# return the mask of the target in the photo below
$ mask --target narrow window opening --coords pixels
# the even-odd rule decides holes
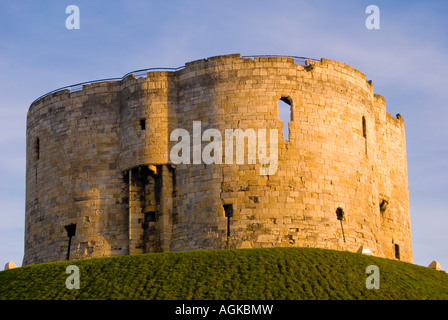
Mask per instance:
[[[223,206],[225,213],[226,218],[227,216],[227,242],[228,242],[230,235],[230,218],[233,217],[233,204],[224,204]]]
[[[366,125],[366,120],[364,116],[362,118],[362,123],[363,137],[366,138],[367,138]]]
[[[396,259],[400,259],[400,249],[398,244],[396,244],[394,245],[395,249],[395,257]]]
[[[362,126],[363,136],[365,140],[365,152],[367,155],[367,135],[366,120],[364,116],[362,118]]]
[[[380,204],[380,211],[382,215],[385,211],[386,211],[388,203],[388,201],[386,200],[382,200]]]
[[[346,242],[345,237],[343,226],[343,225],[342,221],[345,220],[344,217],[344,212],[342,208],[338,207],[336,211],[337,219],[338,220],[340,221],[342,233],[344,242]]]
[[[140,126],[141,130],[146,130],[146,119],[141,119],[140,122]]]
[[[39,160],[40,154],[40,139],[38,138],[36,138],[34,146],[35,158],[37,160]]]
[[[279,120],[283,121],[283,130],[282,130],[285,141],[289,141],[289,122],[292,121],[292,99],[289,97],[281,97],[278,102],[278,106]]]
[[[338,207],[336,211],[337,219],[341,221],[344,220],[344,212],[342,208]]]
[[[145,213],[145,217],[144,219],[145,223],[156,222],[156,212],[154,211],[149,211],[151,212],[147,212]]]
[[[70,224],[63,227],[66,229],[67,235],[69,238],[69,240],[67,252],[67,261],[71,260],[70,259],[70,254],[71,240],[74,235],[75,235],[76,229],[76,224]]]

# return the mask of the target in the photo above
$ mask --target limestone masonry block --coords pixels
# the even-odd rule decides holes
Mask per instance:
[[[14,262],[10,261],[11,262],[6,263],[4,269],[5,270],[7,270],[17,268],[17,267]]]
[[[435,261],[432,261],[428,266],[428,268],[431,268],[437,270],[441,270],[441,266],[439,262]]]

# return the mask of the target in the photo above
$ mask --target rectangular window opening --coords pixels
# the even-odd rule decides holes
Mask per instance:
[[[396,259],[400,259],[400,249],[398,244],[396,244],[394,245],[395,249],[395,257]]]
[[[141,119],[140,122],[140,126],[141,130],[146,130],[146,119]]]
[[[365,152],[366,156],[368,154],[367,137],[367,133],[366,120],[364,116],[362,118],[362,128],[363,136],[365,140]]]
[[[279,120],[283,121],[283,130],[282,130],[285,141],[289,141],[290,132],[289,131],[289,122],[293,121],[292,116],[292,99],[288,96],[283,96],[285,97],[281,97],[278,101],[278,106]]]
[[[233,217],[233,204],[224,204],[223,206],[225,213],[226,218],[227,216],[227,241],[229,240],[230,234],[230,218]]]
[[[383,215],[386,210],[388,205],[388,201],[383,199],[380,204],[380,213]]]
[[[149,211],[151,212],[147,212],[145,213],[145,217],[144,219],[145,223],[156,222],[157,218],[156,220],[156,212],[154,211]]]
[[[74,223],[70,224],[65,226],[64,227],[67,233],[67,235],[69,239],[67,251],[67,255],[66,258],[68,262],[70,259],[70,254],[71,240],[74,235],[75,235],[76,231],[76,224],[72,224]]]
[[[367,138],[367,134],[366,121],[365,117],[363,115],[362,120],[362,125],[363,137],[366,138]]]
[[[39,160],[40,154],[40,139],[38,138],[36,138],[34,146],[35,155],[35,159],[38,160]]]
[[[342,221],[345,220],[344,217],[344,212],[342,208],[338,207],[336,211],[337,219],[338,220]]]
[[[76,232],[76,224],[72,224],[74,223],[70,224],[65,226],[64,227],[67,233],[67,236],[70,237],[74,236]]]
[[[339,220],[341,225],[341,229],[343,237],[344,242],[346,242],[345,237],[343,226],[343,221],[345,220],[344,216],[344,212],[342,208],[340,207],[338,207],[336,211],[337,219],[338,220]]]
[[[229,218],[232,217],[233,217],[233,204],[224,204],[223,207],[225,211],[225,216]]]

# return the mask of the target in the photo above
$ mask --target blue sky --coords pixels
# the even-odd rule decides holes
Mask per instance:
[[[448,119],[448,38],[447,1],[286,1],[282,0],[272,1],[144,1],[140,0],[94,1],[54,1],[2,0],[0,4],[0,261],[0,271],[6,262],[13,260],[19,267],[22,263],[24,237],[26,113],[32,101],[44,93],[63,86],[90,80],[122,76],[132,70],[153,67],[179,67],[190,61],[222,54],[239,53],[243,55],[278,54],[326,58],[346,63],[362,71],[373,83],[375,93],[385,96],[387,111],[393,115],[399,113],[404,117],[406,128],[408,166],[414,263],[426,266],[433,260],[440,261],[443,270],[448,270],[448,129],[446,123]],[[365,26],[366,6],[376,4],[380,10],[380,30],[368,30]],[[80,30],[67,30],[65,8],[72,4],[80,8]]]

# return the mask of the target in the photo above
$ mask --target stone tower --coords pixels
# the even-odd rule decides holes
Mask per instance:
[[[65,226],[77,226],[71,241],[70,260],[151,252],[230,248],[250,248],[286,246],[326,248],[356,252],[362,246],[377,256],[412,262],[412,252],[404,121],[400,115],[394,117],[387,113],[384,97],[373,93],[373,85],[361,72],[345,64],[330,60],[303,60],[290,57],[244,57],[234,54],[193,61],[175,71],[149,71],[142,77],[130,74],[122,78],[84,84],[81,90],[57,90],[31,103],[27,120],[26,215],[24,265],[65,260],[69,242]],[[235,138],[234,154],[223,153],[223,162],[206,163],[201,157],[218,133],[222,133],[221,150],[228,150],[229,140],[224,141],[225,131],[241,129],[243,135]],[[177,128],[189,133],[191,140],[185,142],[191,153],[180,152],[188,161],[173,161],[172,154],[180,140],[172,137]],[[276,160],[275,166],[262,173],[267,163],[261,161],[262,152]],[[284,102],[290,119],[285,124],[279,117],[280,101]],[[264,150],[260,132],[266,133]],[[238,151],[243,151],[244,159],[237,160]],[[214,149],[212,155],[219,156],[219,149]],[[204,132],[215,132],[213,139]]]

